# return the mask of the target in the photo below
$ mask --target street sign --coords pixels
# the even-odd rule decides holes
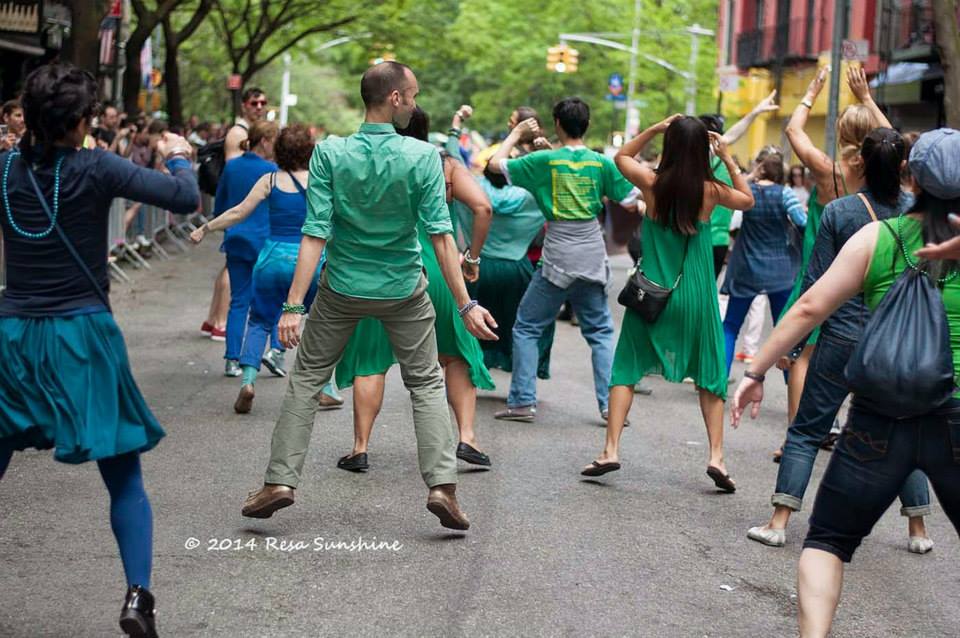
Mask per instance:
[[[623,91],[623,77],[618,73],[613,73],[609,76],[608,85],[609,93],[614,96],[622,95]]]
[[[868,40],[862,39],[853,40],[852,38],[843,40],[841,51],[843,59],[848,60],[854,60],[864,62],[869,58],[869,44]]]
[[[285,103],[287,107],[297,106],[298,102],[298,95],[293,93],[285,95]]]
[[[739,90],[740,78],[738,74],[734,73],[735,74],[724,74],[719,76],[719,85],[720,91],[727,92],[735,92]]]
[[[232,74],[228,76],[227,83],[227,90],[240,90],[242,87],[242,78],[240,74]]]

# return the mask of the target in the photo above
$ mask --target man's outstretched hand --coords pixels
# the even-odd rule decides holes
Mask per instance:
[[[491,329],[496,329],[498,325],[490,313],[486,309],[481,306],[477,305],[463,316],[464,323],[470,333],[481,340],[495,341],[499,339],[495,332]]]

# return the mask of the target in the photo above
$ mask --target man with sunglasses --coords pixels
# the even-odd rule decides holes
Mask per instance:
[[[231,127],[226,136],[224,146],[224,154],[226,162],[243,154],[241,144],[248,136],[247,132],[250,126],[264,117],[268,101],[266,93],[261,89],[256,87],[252,87],[245,90],[242,95],[241,116],[236,119],[235,125]]]

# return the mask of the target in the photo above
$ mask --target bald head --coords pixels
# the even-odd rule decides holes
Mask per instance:
[[[362,75],[360,91],[363,102],[367,108],[383,105],[394,91],[401,93],[416,81],[410,68],[403,64],[392,61],[386,61],[371,67]]]

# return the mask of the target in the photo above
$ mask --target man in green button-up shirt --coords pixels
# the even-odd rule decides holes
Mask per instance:
[[[317,145],[311,160],[307,196],[308,209],[294,278],[279,326],[281,341],[289,347],[300,346],[272,439],[270,460],[263,487],[244,501],[243,516],[269,518],[276,510],[293,504],[309,443],[321,388],[328,382],[357,323],[367,315],[381,320],[389,336],[406,386],[411,393],[421,475],[429,488],[427,507],[448,528],[467,529],[470,523],[459,507],[455,494],[457,433],[449,417],[443,376],[438,361],[433,307],[427,295],[417,236],[418,220],[431,237],[440,267],[469,331],[480,339],[496,339],[496,324],[488,312],[469,299],[462,276],[445,199],[445,186],[439,153],[432,145],[397,134],[394,128],[408,125],[420,87],[408,66],[389,61],[368,69],[360,83],[367,116],[358,133],[346,138],[331,138]],[[302,304],[325,246],[328,262],[300,339]]]

